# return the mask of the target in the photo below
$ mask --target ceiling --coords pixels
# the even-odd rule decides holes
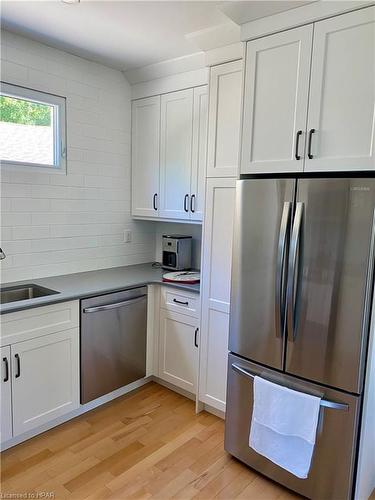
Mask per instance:
[[[35,1],[2,0],[1,4],[2,27],[25,35],[52,46],[123,71],[195,53],[198,49],[186,35],[228,24],[236,25],[229,17],[239,20],[246,9],[246,21],[262,17],[293,8],[308,2],[295,0],[289,1],[280,0],[272,1],[265,0],[251,1],[143,1],[82,0],[75,4],[66,4],[59,0]]]

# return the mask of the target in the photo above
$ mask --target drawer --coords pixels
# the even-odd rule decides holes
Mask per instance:
[[[198,318],[199,316],[199,295],[187,292],[177,290],[167,287],[161,287],[161,308],[168,310],[182,313],[191,316]]]
[[[57,332],[74,328],[79,326],[79,301],[70,301],[44,306],[38,307],[1,315],[1,329],[0,342],[2,346],[8,345]]]

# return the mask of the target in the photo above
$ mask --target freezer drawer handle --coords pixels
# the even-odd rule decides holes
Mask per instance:
[[[322,399],[321,398],[320,406],[327,408],[346,411],[349,411],[349,405],[344,403],[338,403],[333,401]],[[234,363],[232,363],[231,368],[232,366],[232,369],[241,374],[251,379],[254,379],[257,374],[252,373]]]
[[[115,303],[106,305],[91,307],[83,309],[84,314],[85,313],[92,313],[100,311],[104,311],[114,309],[133,304],[141,299],[142,299],[148,295],[144,294],[132,299],[128,299],[128,300]]]

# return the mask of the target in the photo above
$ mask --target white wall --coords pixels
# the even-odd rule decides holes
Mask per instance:
[[[156,222],[156,239],[155,260],[160,263],[162,259],[162,234],[174,234],[191,235],[193,239],[192,244],[192,267],[195,269],[200,269],[201,265],[201,252],[202,230],[202,226],[195,224],[189,224],[165,222]]]
[[[3,282],[76,272],[151,261],[155,259],[155,231],[152,223],[132,221],[130,214],[130,87],[122,73],[3,30],[1,40],[1,79],[7,82],[67,97],[67,138],[68,154],[67,175],[17,171],[3,169],[1,177],[1,246],[8,257],[1,263]],[[133,230],[133,242],[123,244],[123,233],[126,228]]]

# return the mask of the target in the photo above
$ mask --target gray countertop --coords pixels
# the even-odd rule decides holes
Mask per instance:
[[[191,285],[162,282],[162,276],[166,271],[159,268],[153,268],[151,263],[143,264],[105,269],[72,274],[37,279],[33,279],[9,283],[2,285],[2,287],[19,285],[29,283],[31,283],[60,292],[57,294],[14,302],[6,303],[0,305],[0,314],[3,314],[65,301],[79,299],[122,290],[149,284],[161,284],[187,291],[198,293],[200,292],[200,284]]]

